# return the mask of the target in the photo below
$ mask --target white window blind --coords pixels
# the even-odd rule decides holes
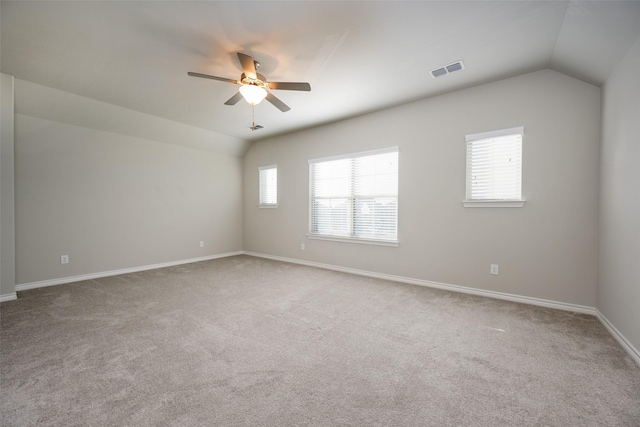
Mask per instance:
[[[522,136],[525,128],[521,127],[466,136],[467,146],[467,175],[466,196],[468,201],[485,201],[494,200],[498,201],[521,200],[522,164]]]
[[[277,165],[259,167],[259,204],[262,206],[277,206]]]
[[[309,161],[310,167],[310,236],[327,236],[339,238],[397,242],[398,176],[398,147],[388,149]]]

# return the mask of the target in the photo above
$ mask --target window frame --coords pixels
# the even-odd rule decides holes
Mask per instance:
[[[259,183],[258,192],[259,199],[258,208],[278,208],[278,181],[277,177],[278,173],[278,168],[276,163],[272,165],[262,166],[258,167],[258,171]],[[275,202],[272,203],[268,202],[263,202],[263,197],[264,193],[263,190],[268,191],[269,187],[267,183],[262,181],[264,179],[268,179],[266,175],[263,175],[263,173],[271,170],[275,170]]]
[[[524,126],[511,128],[466,135],[465,138],[466,149],[465,162],[466,167],[465,170],[465,199],[462,203],[464,207],[468,208],[485,207],[504,207],[519,208],[524,206],[526,201],[522,196],[522,188],[523,168],[522,168],[524,140]],[[506,199],[476,199],[470,198],[471,193],[470,182],[470,163],[469,150],[472,143],[489,139],[505,137],[515,135],[520,135],[520,153],[519,151],[520,163],[519,168],[520,198]]]
[[[385,148],[313,159],[308,160],[309,170],[309,192],[308,233],[306,236],[310,239],[324,240],[350,243],[354,243],[395,247],[399,246],[399,223],[398,219],[399,205],[399,199],[400,151],[398,146]],[[397,161],[396,178],[398,181],[395,191],[395,195],[381,195],[378,197],[395,197],[395,238],[389,239],[371,237],[361,237],[355,236],[354,230],[356,221],[350,220],[348,223],[351,230],[351,235],[335,235],[316,233],[312,232],[314,219],[313,213],[314,199],[313,189],[314,187],[312,167],[315,164],[340,160],[353,160],[361,157],[365,157],[387,153],[397,153],[398,157]],[[350,207],[349,218],[353,219],[356,194],[352,192],[348,198],[351,199]],[[352,185],[354,180],[351,174]],[[371,195],[375,197],[378,195]]]

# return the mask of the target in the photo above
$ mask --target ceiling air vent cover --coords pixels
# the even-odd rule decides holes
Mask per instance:
[[[442,67],[431,71],[432,77],[437,77],[448,74],[446,68]]]
[[[435,78],[461,70],[465,68],[464,64],[462,60],[455,62],[440,68],[435,69],[430,72],[432,77]]]

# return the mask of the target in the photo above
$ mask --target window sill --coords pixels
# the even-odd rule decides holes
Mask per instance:
[[[475,200],[471,201],[467,200],[468,201],[462,201],[463,206],[466,208],[500,208],[504,207],[509,208],[521,208],[525,205],[526,201],[524,200]]]
[[[320,240],[332,241],[346,243],[351,243],[372,245],[394,247],[399,247],[399,241],[384,240],[364,239],[353,238],[345,237],[337,237],[321,235],[307,234],[307,238],[311,239]]]
[[[276,208],[279,206],[276,204],[260,204],[259,203],[258,208]]]

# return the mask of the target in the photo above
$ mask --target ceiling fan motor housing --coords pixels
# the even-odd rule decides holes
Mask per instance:
[[[265,77],[261,74],[257,73],[256,72],[257,78],[253,79],[249,77],[244,73],[242,73],[240,81],[242,84],[253,85],[261,87],[268,89],[268,84]]]

